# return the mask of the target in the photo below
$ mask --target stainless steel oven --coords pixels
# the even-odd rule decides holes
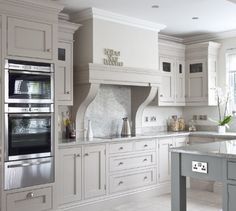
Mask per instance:
[[[54,65],[49,63],[43,63],[33,62],[14,60],[5,60],[5,103],[53,103],[54,95]]]
[[[54,131],[54,121],[53,104],[5,104],[5,161],[10,161],[17,160],[38,158],[47,157],[53,156],[54,152]]]

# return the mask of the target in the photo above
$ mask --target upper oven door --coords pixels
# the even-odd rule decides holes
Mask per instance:
[[[5,161],[25,159],[31,158],[51,156],[53,155],[53,113],[35,114],[16,114],[6,113],[5,116],[5,150],[6,154],[5,157]]]
[[[30,71],[23,71],[7,69],[5,71],[5,81],[6,85],[5,92],[5,103],[53,103],[53,73],[34,72]]]

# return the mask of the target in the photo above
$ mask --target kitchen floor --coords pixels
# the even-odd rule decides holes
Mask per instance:
[[[187,211],[218,211],[222,210],[222,203],[221,194],[204,191],[194,190],[188,190],[188,198]],[[171,211],[171,201],[170,194],[165,195],[151,198],[145,199],[141,201],[134,201],[124,204],[118,206],[111,209],[105,211]]]

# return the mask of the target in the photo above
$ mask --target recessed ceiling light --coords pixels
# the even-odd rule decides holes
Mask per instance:
[[[159,5],[152,5],[152,8],[156,8],[155,9],[159,8]]]
[[[196,16],[195,16],[191,18],[194,20],[198,20],[200,18]]]

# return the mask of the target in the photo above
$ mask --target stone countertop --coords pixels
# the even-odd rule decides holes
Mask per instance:
[[[232,158],[236,158],[236,140],[233,140],[229,141],[223,141],[219,142],[205,143],[201,144],[184,146],[185,147],[171,148],[170,151],[173,152],[187,154],[202,155],[218,157]]]
[[[140,140],[146,139],[157,138],[179,136],[187,136],[191,133],[187,132],[183,131],[184,132],[159,132],[155,134],[150,134],[140,135],[128,137],[108,137],[94,138],[91,140],[90,141],[86,139],[81,138],[79,139],[60,139],[59,144],[59,148],[70,147],[72,147],[78,145],[98,144],[101,143],[112,143],[125,141]]]
[[[185,131],[179,132],[172,132],[166,131],[164,132],[150,133],[148,134],[140,135],[129,137],[106,137],[94,138],[90,141],[87,140],[82,138],[78,139],[60,139],[59,144],[59,148],[69,147],[73,147],[77,145],[100,144],[98,143],[111,143],[125,141],[139,140],[155,138],[174,137],[183,136],[204,137],[221,138],[232,139],[236,139],[236,133],[228,133],[220,134],[216,132],[212,131],[203,131],[189,132]]]

